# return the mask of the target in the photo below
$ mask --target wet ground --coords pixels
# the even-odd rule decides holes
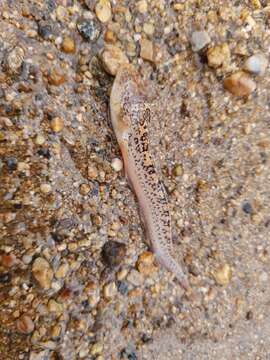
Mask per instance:
[[[188,360],[236,359],[265,360],[270,358],[269,226],[270,172],[269,71],[267,67],[270,48],[270,5],[268,1],[117,1],[1,1],[0,8],[0,237],[0,348],[3,359],[57,360],[179,359]],[[121,170],[120,151],[113,133],[108,112],[108,102],[114,74],[119,64],[126,61],[132,63],[148,83],[152,114],[149,126],[152,150],[159,173],[167,191],[171,209],[175,255],[186,270],[194,295],[185,295],[170,273],[156,263],[146,244],[136,200]],[[104,56],[104,48],[108,49],[109,57]]]

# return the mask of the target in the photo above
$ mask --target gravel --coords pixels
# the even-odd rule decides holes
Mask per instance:
[[[12,1],[2,0],[0,7],[0,255],[0,355],[7,360],[86,359],[105,360],[109,359],[204,360],[225,359],[268,360],[270,344],[269,309],[269,186],[269,161],[270,157],[268,60],[270,47],[269,8],[266,1],[239,2],[167,1],[90,1]],[[108,102],[114,74],[122,62],[130,63],[141,73],[152,114],[149,123],[150,146],[159,173],[168,194],[172,223],[174,255],[188,274],[192,292],[185,294],[169,272],[157,264],[147,243],[136,199],[123,173],[121,157],[108,114]]]

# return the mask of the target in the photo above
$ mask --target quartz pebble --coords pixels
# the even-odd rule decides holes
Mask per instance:
[[[105,70],[111,75],[115,76],[119,67],[124,64],[128,64],[129,62],[127,57],[123,51],[118,47],[114,45],[108,44],[107,43],[104,50],[101,55],[102,62]]]
[[[35,326],[32,320],[28,315],[24,314],[17,320],[17,328],[19,332],[25,334],[29,334],[32,332],[33,332]]]
[[[34,277],[42,288],[47,290],[51,287],[51,283],[53,278],[53,272],[51,268],[49,263],[43,258],[40,257],[36,259],[35,260],[32,267],[32,272]]]
[[[61,46],[63,51],[64,52],[68,54],[73,53],[74,53],[76,48],[75,49],[75,44],[74,40],[70,37],[69,38],[68,36],[64,38]]]
[[[67,274],[69,270],[69,265],[66,263],[62,264],[61,264],[55,273],[55,277],[58,279],[64,278]]]
[[[108,22],[110,20],[111,16],[111,5],[109,0],[99,0],[96,5],[95,10],[97,17],[102,23]]]
[[[123,164],[122,160],[118,158],[114,158],[111,163],[112,168],[117,172],[121,171],[123,168]]]
[[[205,46],[209,44],[211,40],[210,37],[206,31],[196,31],[192,33],[191,40],[192,50],[195,52],[202,50]]]
[[[251,73],[258,75],[264,75],[268,65],[268,61],[267,57],[263,54],[262,53],[258,53],[253,55],[247,59],[244,65],[244,69]]]
[[[7,62],[8,68],[11,73],[15,73],[19,72],[20,67],[21,69],[22,64],[25,54],[24,50],[20,47],[17,46],[9,52],[7,56]]]
[[[142,275],[136,270],[131,270],[127,277],[127,279],[131,284],[135,286],[139,286],[142,285],[143,279]]]
[[[57,132],[55,133],[62,131],[64,127],[64,123],[63,119],[59,117],[56,117],[52,119],[50,125],[51,125],[51,129],[55,132]]]
[[[147,1],[145,0],[140,0],[139,2],[138,0],[136,7],[137,5],[137,10],[141,13],[146,13],[148,9]]]
[[[145,60],[152,62],[154,62],[154,47],[153,42],[147,39],[141,39],[140,44],[141,47],[140,52],[140,57]]]
[[[156,271],[157,269],[155,265],[154,264],[154,256],[152,252],[146,251],[140,255],[137,262],[137,267],[138,271],[144,275],[149,275]]]
[[[211,67],[216,68],[223,66],[228,65],[230,61],[230,50],[229,46],[225,43],[220,45],[219,45],[209,48],[207,52],[208,65]]]
[[[58,86],[64,83],[65,81],[65,76],[63,72],[60,68],[54,67],[50,70],[50,71],[48,75],[48,80],[49,84],[53,85]]]
[[[232,277],[232,271],[229,265],[227,264],[226,264],[221,267],[220,267],[213,273],[216,283],[217,281],[217,284],[225,286],[229,283]]]
[[[111,283],[105,285],[103,291],[104,296],[107,300],[111,299],[115,296],[117,292],[117,288],[115,282],[111,282]]]
[[[253,92],[256,88],[256,84],[249,75],[242,71],[239,71],[227,77],[224,81],[224,85],[225,89],[226,89],[234,95],[239,96],[244,96],[248,95]]]
[[[51,185],[47,183],[44,183],[40,185],[40,189],[42,193],[46,194],[50,193],[52,189]]]

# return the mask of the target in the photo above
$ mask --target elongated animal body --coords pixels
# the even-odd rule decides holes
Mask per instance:
[[[188,282],[184,273],[181,267],[172,256],[173,250],[171,232],[171,221],[169,207],[166,192],[163,185],[160,181],[149,150],[149,139],[148,128],[151,112],[143,92],[143,85],[139,76],[135,70],[131,65],[123,65],[118,71],[112,87],[110,99],[110,111],[113,128],[119,144],[123,158],[126,176],[137,197],[139,204],[141,213],[141,217],[145,227],[147,237],[158,261],[162,264],[176,276],[183,288],[188,289]]]

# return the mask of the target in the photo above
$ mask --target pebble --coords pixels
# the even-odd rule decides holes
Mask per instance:
[[[64,83],[65,81],[65,75],[62,70],[56,67],[53,67],[49,72],[48,76],[48,80],[49,84],[53,85],[58,86]]]
[[[18,73],[22,65],[24,58],[25,54],[24,50],[20,47],[17,46],[9,52],[7,56],[7,64],[8,68],[11,73]]]
[[[57,133],[58,132],[62,131],[64,127],[64,122],[62,118],[58,117],[54,117],[51,121],[50,125],[52,130]]]
[[[48,307],[48,311],[51,312],[58,313],[56,314],[60,314],[64,311],[63,310],[62,304],[59,303],[53,299],[50,299],[47,306]]]
[[[115,267],[119,265],[123,260],[126,254],[126,245],[117,241],[109,240],[103,245],[101,253],[102,259],[105,264],[110,267]]]
[[[11,253],[12,254],[4,254],[0,256],[0,264],[4,266],[5,267],[10,268],[16,264],[17,263],[17,259],[15,255]]]
[[[24,314],[17,320],[17,330],[21,333],[25,334],[29,334],[33,332],[35,327],[33,322],[31,318],[28,315]]]
[[[204,48],[204,47],[210,43],[211,39],[207,32],[205,31],[195,31],[194,33],[193,31],[191,38],[191,42],[192,50],[195,52],[199,51]]]
[[[151,23],[146,23],[143,25],[143,29],[145,33],[146,34],[150,36],[152,36],[154,34],[155,30],[155,28],[153,24]]]
[[[101,55],[102,62],[105,70],[107,72],[111,75],[115,76],[119,67],[124,64],[128,64],[130,62],[125,54],[120,48],[116,46],[111,44],[107,44],[104,50]]]
[[[33,264],[32,268],[32,272],[34,277],[42,288],[44,289],[48,289],[51,287],[51,283],[53,278],[53,272],[51,268],[49,263],[43,258],[39,257],[40,258],[36,258]]]
[[[137,2],[137,9],[141,14],[142,12],[142,14],[147,12],[148,8],[147,1],[145,0],[141,0]]]
[[[118,158],[114,158],[111,163],[112,168],[117,172],[121,171],[123,168],[123,164],[122,160]]]
[[[173,174],[175,177],[183,175],[183,168],[181,164],[176,164],[174,167],[172,173],[173,171]]]
[[[265,72],[268,66],[268,59],[265,55],[261,53],[258,53],[253,55],[247,59],[244,65],[244,69],[249,72],[258,75],[264,75]]]
[[[46,140],[44,136],[40,134],[38,134],[35,139],[35,143],[38,145],[42,145],[44,144]]]
[[[81,195],[86,195],[88,194],[90,190],[90,186],[88,184],[84,183],[80,185],[80,189],[79,190]]]
[[[230,61],[230,49],[227,43],[226,43],[219,45],[209,48],[207,52],[208,65],[211,67],[216,68],[223,66],[228,65]]]
[[[229,265],[227,264],[224,265],[216,270],[213,274],[216,282],[217,282],[217,284],[225,286],[229,283],[232,277],[232,271]]]
[[[156,271],[157,269],[155,265],[154,264],[154,256],[152,252],[146,251],[139,256],[137,263],[137,267],[138,271],[144,275],[149,275]]]
[[[58,279],[60,279],[64,278],[67,274],[69,270],[69,265],[66,263],[62,264],[61,264],[55,273],[55,277]]]
[[[69,38],[68,36],[63,39],[61,47],[62,47],[63,52],[68,53],[66,54],[75,53],[76,48],[74,40],[70,37]]]
[[[115,282],[111,282],[111,283],[105,285],[103,289],[103,293],[105,298],[108,300],[112,299],[117,293],[117,288]]]
[[[102,343],[96,343],[92,345],[91,351],[91,355],[95,356],[100,354],[102,352],[103,348],[103,347]]]
[[[112,14],[111,11],[111,5],[109,0],[99,0],[96,5],[95,10],[97,17],[102,23],[108,22],[110,19]]]
[[[135,286],[139,286],[142,285],[143,281],[143,277],[142,277],[141,273],[140,273],[136,270],[131,270],[127,277],[127,279],[131,284]]]
[[[51,185],[47,183],[44,183],[40,185],[40,188],[41,192],[47,194],[51,192],[52,190],[52,189]]]
[[[94,42],[98,39],[101,30],[100,25],[96,20],[92,19],[88,20],[79,20],[79,22],[77,24],[77,28],[79,32],[84,39],[88,41]]]
[[[140,57],[145,60],[152,62],[154,62],[154,47],[153,42],[147,39],[141,39],[140,44]]]
[[[43,20],[38,23],[38,32],[39,36],[41,36],[44,40],[48,40],[52,32],[51,26],[49,22]]]
[[[256,88],[256,84],[249,75],[242,71],[239,71],[227,77],[224,81],[224,85],[225,89],[226,89],[234,95],[239,96],[244,96],[248,95],[253,92]]]
[[[96,179],[98,175],[98,171],[96,167],[93,165],[89,165],[88,168],[87,172],[88,174],[88,178],[94,180],[92,179]]]

